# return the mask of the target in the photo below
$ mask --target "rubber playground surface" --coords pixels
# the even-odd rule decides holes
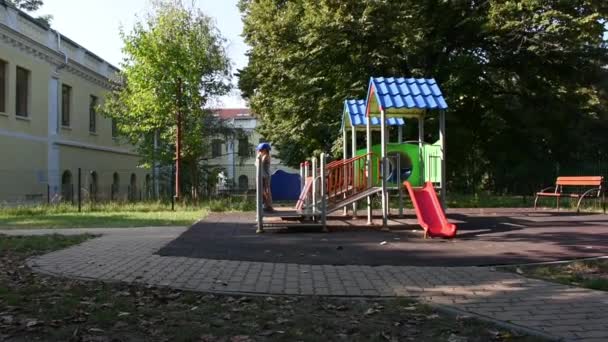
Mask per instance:
[[[335,215],[327,218],[331,233],[322,233],[318,229],[304,228],[283,228],[269,229],[263,234],[255,234],[255,217],[254,213],[238,214],[215,214],[199,222],[159,251],[159,255],[229,260],[322,265],[348,265],[443,266],[483,266],[542,262],[601,256],[608,254],[608,214],[580,214],[564,211],[521,209],[502,209],[450,209],[447,216],[450,221],[458,226],[458,234],[454,240],[434,239],[424,239],[412,211],[406,211],[404,219],[393,217],[390,222],[391,232],[386,232],[366,225],[366,220]],[[378,224],[382,221],[376,216],[373,223]]]

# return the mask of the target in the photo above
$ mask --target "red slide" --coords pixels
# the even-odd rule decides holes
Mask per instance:
[[[405,180],[404,185],[407,189],[412,201],[419,223],[425,231],[425,235],[436,237],[451,238],[455,237],[457,229],[455,225],[447,221],[446,217],[435,191],[431,182],[427,182],[423,188],[413,188],[409,182]]]

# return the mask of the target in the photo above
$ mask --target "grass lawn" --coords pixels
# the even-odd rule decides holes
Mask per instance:
[[[431,308],[406,300],[354,300],[307,297],[244,297],[187,292],[144,286],[100,283],[56,278],[32,273],[24,264],[26,257],[86,240],[91,236],[62,237],[57,235],[30,237],[10,237],[0,236],[0,340],[17,341],[212,341],[415,341],[512,341],[516,342],[543,341],[538,338],[517,334],[468,317],[455,317],[436,312]]]
[[[542,279],[552,281],[563,284],[605,291],[608,291],[608,259],[598,259],[594,260],[583,260],[564,263],[542,265],[511,267],[502,268],[508,271],[517,273],[529,277]]]
[[[175,211],[171,211],[170,204],[154,203],[120,204],[114,203],[112,204],[100,204],[93,206],[88,205],[83,206],[83,210],[79,213],[76,207],[69,205],[60,205],[27,207],[5,208],[0,209],[0,228],[4,229],[17,228],[83,228],[106,227],[110,228],[119,227],[164,226],[189,226],[206,215],[209,209],[203,206],[176,206]]]

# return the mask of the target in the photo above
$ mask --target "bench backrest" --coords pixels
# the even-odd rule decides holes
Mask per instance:
[[[556,186],[594,186],[601,187],[603,180],[603,176],[570,176],[566,177],[558,177],[556,181]]]

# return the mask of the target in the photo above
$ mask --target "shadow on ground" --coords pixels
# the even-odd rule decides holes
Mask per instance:
[[[268,231],[264,234],[255,234],[254,214],[231,214],[213,215],[193,226],[179,237],[161,249],[158,254],[165,256],[178,256],[213,259],[324,265],[355,265],[438,266],[473,266],[527,263],[591,257],[608,254],[608,215],[542,211],[493,209],[474,210],[464,209],[450,211],[449,219],[457,224],[459,229],[457,238],[452,240],[434,239],[423,239],[414,217],[409,211],[403,220],[394,219],[390,233],[366,226],[364,220],[346,220],[342,217],[332,217],[328,222],[331,227],[331,233],[298,229],[281,228]]]

